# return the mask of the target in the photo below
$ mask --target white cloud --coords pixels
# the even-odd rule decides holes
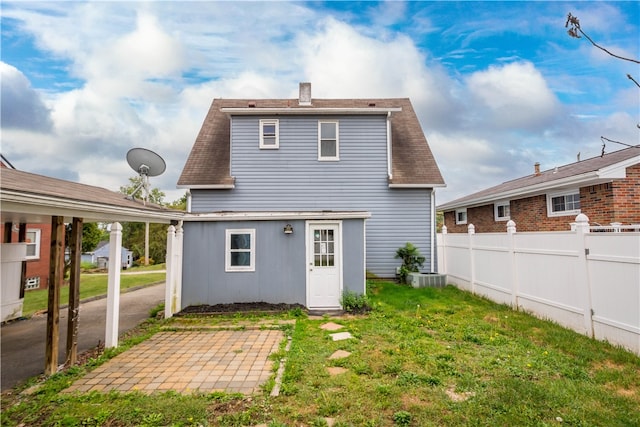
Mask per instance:
[[[10,65],[0,61],[0,75],[1,117],[2,127],[7,128],[30,129],[45,132],[51,130],[51,122],[49,109],[48,109],[37,91],[32,88],[29,81],[22,72]]]
[[[474,73],[467,79],[467,85],[470,93],[478,103],[473,110],[485,120],[489,121],[491,126],[526,129],[538,128],[542,125],[551,123],[557,113],[559,105],[555,96],[548,86],[544,78],[538,70],[530,62],[520,62],[499,66],[491,66],[487,70]]]
[[[417,111],[418,110],[424,115],[423,125],[438,127],[451,120],[455,107],[452,96],[449,92],[454,84],[438,65],[427,68],[425,56],[418,49],[412,40],[403,35],[381,40],[363,35],[350,25],[328,18],[321,25],[318,32],[302,36],[297,40],[305,75],[312,83],[312,96],[320,98],[339,98],[360,97],[364,98],[387,97],[410,97]]]

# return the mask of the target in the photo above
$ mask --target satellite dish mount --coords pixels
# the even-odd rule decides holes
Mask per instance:
[[[150,192],[149,177],[161,175],[166,169],[166,165],[161,156],[150,150],[143,148],[133,148],[127,152],[126,159],[131,168],[139,174],[141,181],[134,191],[130,195],[131,200],[135,200],[135,195],[142,189],[144,190],[143,201],[145,205],[148,200]]]

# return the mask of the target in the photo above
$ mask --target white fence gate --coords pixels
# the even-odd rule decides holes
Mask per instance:
[[[640,232],[622,232],[619,228],[611,232],[590,232],[587,215],[579,214],[572,232],[537,232],[517,233],[515,223],[509,220],[506,233],[487,233],[475,234],[473,225],[468,225],[469,233],[446,234],[446,226],[438,237],[438,259],[439,273],[446,273],[448,282],[497,302],[508,304],[597,339],[605,340],[640,354]]]

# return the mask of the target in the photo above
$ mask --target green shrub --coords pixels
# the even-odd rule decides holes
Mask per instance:
[[[406,283],[407,277],[410,272],[419,272],[419,269],[423,266],[425,259],[420,253],[418,248],[408,241],[404,247],[398,248],[394,257],[402,259],[402,264],[399,270],[399,278],[402,283]]]
[[[399,411],[395,413],[394,412],[393,419],[395,424],[399,426],[406,426],[410,425],[411,421],[411,417],[412,418],[410,413],[406,411]]]
[[[81,270],[89,270],[97,268],[97,264],[92,263],[87,261],[82,261],[81,264]]]
[[[370,311],[371,309],[370,303],[368,297],[364,294],[360,294],[350,291],[344,291],[341,301],[344,310],[350,313],[361,313]]]

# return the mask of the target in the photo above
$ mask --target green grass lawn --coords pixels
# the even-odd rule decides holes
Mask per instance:
[[[346,316],[330,320],[343,326],[356,338],[334,342],[320,326],[329,319],[310,319],[295,310],[282,316],[297,317],[296,325],[285,331],[293,337],[290,352],[281,351],[273,358],[287,357],[280,397],[269,397],[273,379],[267,383],[263,394],[251,398],[221,393],[181,396],[171,392],[149,396],[139,393],[112,393],[60,394],[73,380],[115,353],[109,353],[89,366],[73,368],[48,380],[37,393],[19,397],[3,396],[2,426],[24,425],[211,426],[250,426],[262,423],[268,426],[326,426],[326,417],[334,418],[336,427],[355,426],[640,426],[640,358],[624,350],[583,336],[558,326],[450,287],[442,289],[416,289],[385,282],[371,282],[368,288],[373,311],[366,315]],[[162,322],[150,321],[138,341],[152,335],[162,325],[170,327],[180,323],[196,325],[214,324],[229,318],[173,318]],[[342,359],[328,359],[338,349],[352,354]],[[340,367],[347,370],[339,375],[329,375],[328,367]]]
[[[146,271],[166,270],[166,266],[165,262],[160,264],[155,264],[146,266],[144,265],[132,267],[125,271],[127,272]]]
[[[80,298],[83,299],[100,295],[106,295],[107,291],[108,277],[106,274],[81,274],[80,285]],[[23,308],[23,316],[29,316],[38,311],[47,309],[48,293],[47,288],[42,290],[26,291]],[[132,287],[141,286],[164,281],[166,276],[166,273],[155,273],[151,272],[147,274],[141,274],[129,275],[125,274],[121,275],[121,291]],[[64,305],[68,303],[69,286],[65,286],[61,288],[60,304]]]

